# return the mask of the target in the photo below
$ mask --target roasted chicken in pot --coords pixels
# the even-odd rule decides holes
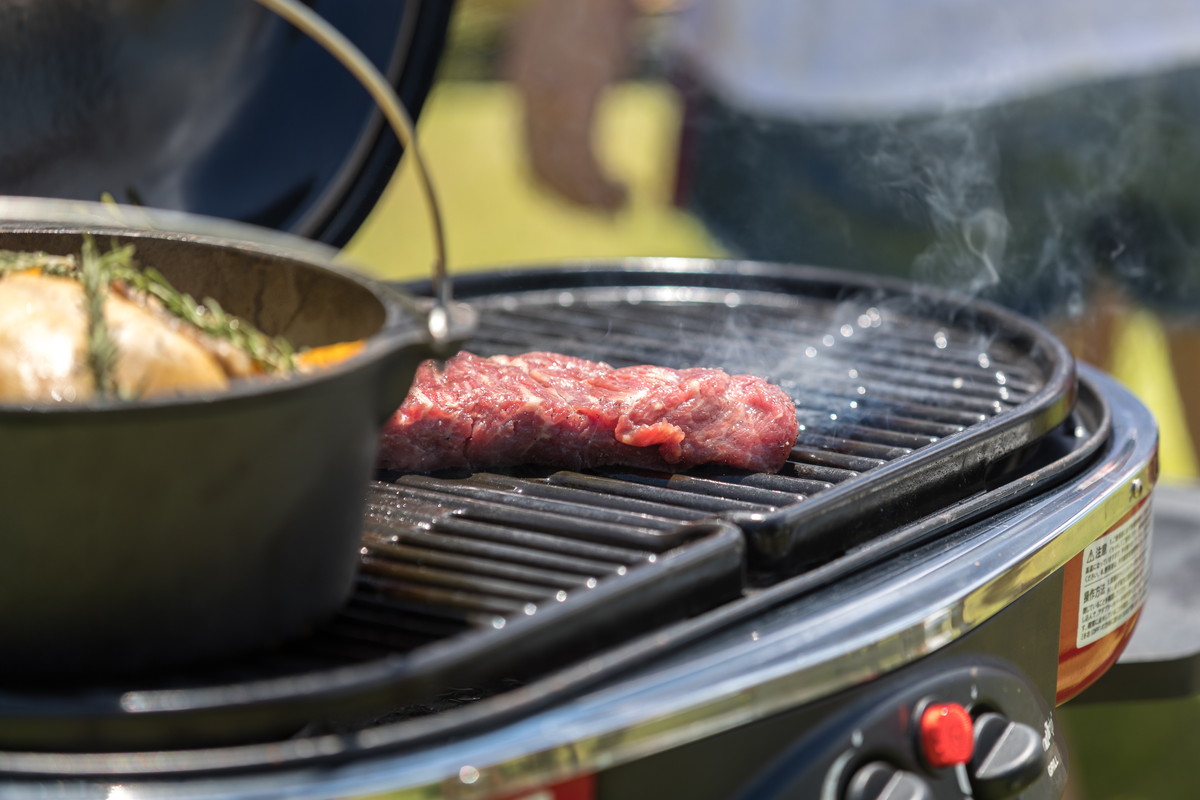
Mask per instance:
[[[245,321],[226,314],[212,300],[201,303],[176,291],[155,272],[134,266],[132,248],[117,248],[100,255],[89,241],[79,257],[29,253],[0,253],[0,404],[79,402],[100,398],[133,399],[222,390],[234,379],[293,370],[296,362],[286,342],[266,336]]]

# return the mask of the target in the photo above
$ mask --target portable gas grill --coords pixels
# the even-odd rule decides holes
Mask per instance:
[[[1145,594],[1158,431],[1150,414],[1115,381],[1074,363],[1060,342],[1018,315],[947,293],[789,265],[668,259],[499,271],[457,280],[456,293],[481,314],[470,349],[480,355],[546,349],[614,364],[705,365],[766,376],[796,399],[802,432],[784,470],[768,475],[709,467],[677,475],[631,470],[548,471],[534,465],[484,474],[378,475],[370,487],[357,589],[335,620],[306,638],[246,659],[94,684],[29,684],[0,687],[0,797],[135,798],[395,797],[582,800],[591,797],[784,798],[1061,797],[1068,758],[1052,710],[1102,676],[1127,642]],[[241,216],[338,244],[362,215],[391,147],[368,110],[338,132],[354,158],[321,159],[307,181],[271,181],[255,195],[274,199]],[[389,36],[359,34],[379,46],[371,53],[418,105],[432,55],[411,43],[439,37],[446,19],[411,1],[387,5],[400,21]],[[180,176],[195,179],[194,164],[245,164],[258,150],[231,125],[222,145],[180,159]],[[268,65],[313,63],[308,47],[263,23]],[[267,69],[262,102],[294,104]],[[342,3],[337,11],[351,27],[377,5]]]
[[[682,475],[607,469],[578,473],[528,468],[493,474],[380,475],[371,488],[358,590],[336,621],[307,639],[248,660],[111,685],[10,687],[0,695],[0,796],[79,794],[158,797],[367,796],[387,789],[399,797],[616,796],[757,797],[885,797],[888,784],[926,796],[1059,797],[1067,771],[1050,710],[1095,680],[1120,652],[1144,598],[1157,436],[1150,415],[1113,381],[1087,369],[1079,382],[1063,346],[1029,322],[996,308],[900,284],[855,283],[834,272],[773,265],[675,260],[479,276],[459,288],[482,313],[475,351],[549,348],[617,364],[647,360],[682,367],[707,354],[705,364],[758,367],[797,398],[804,429],[786,467],[772,476],[709,468]],[[969,766],[933,767],[919,720],[932,703],[969,710],[979,753]]]

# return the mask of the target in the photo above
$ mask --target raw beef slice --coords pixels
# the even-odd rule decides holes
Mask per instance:
[[[616,369],[604,363],[544,352],[483,358],[462,351],[439,368],[433,360],[421,364],[406,401],[384,426],[379,465],[403,471],[424,472],[448,468],[483,469],[528,464],[577,469],[608,464],[679,471],[702,463],[716,463],[757,471],[775,471],[783,466],[799,431],[793,401],[779,388],[751,375],[730,375],[718,369],[696,368],[677,370],[649,365]]]

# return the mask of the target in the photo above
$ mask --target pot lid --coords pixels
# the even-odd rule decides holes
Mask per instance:
[[[40,0],[36,3],[0,3],[0,93],[6,112],[0,116],[0,194],[95,200],[109,194],[118,201],[231,219],[269,227],[339,246],[348,241],[377,201],[398,163],[401,149],[368,96],[353,77],[316,43],[251,0]],[[416,117],[433,81],[453,3],[448,0],[310,0],[307,4],[355,43],[392,83],[412,116]]]

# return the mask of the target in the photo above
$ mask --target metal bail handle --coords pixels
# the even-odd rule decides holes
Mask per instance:
[[[450,336],[451,287],[446,267],[446,247],[441,213],[430,175],[419,149],[414,125],[402,102],[388,81],[353,43],[319,15],[296,0],[254,0],[293,25],[325,49],[345,67],[367,91],[385,117],[401,145],[414,161],[421,188],[431,220],[434,246],[433,282],[434,304],[427,322],[435,343],[446,341]]]

